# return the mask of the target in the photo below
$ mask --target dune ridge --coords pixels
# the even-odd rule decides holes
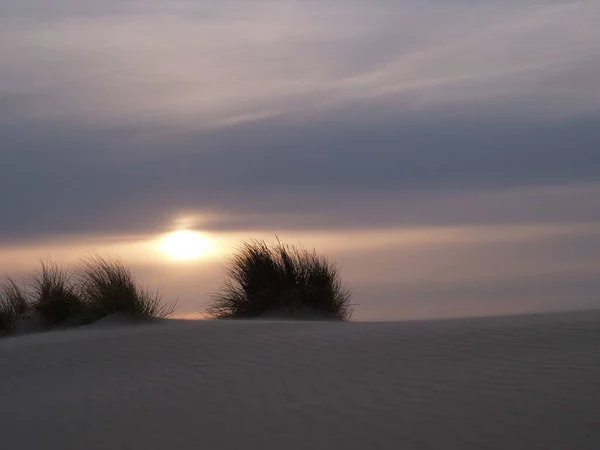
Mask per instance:
[[[407,322],[347,323],[272,321],[196,321],[166,320],[155,324],[84,328],[7,338],[0,342],[0,436],[7,449],[234,449],[575,449],[600,449],[600,310],[523,316]]]

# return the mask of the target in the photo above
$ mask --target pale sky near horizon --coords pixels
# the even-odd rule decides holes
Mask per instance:
[[[47,255],[68,265],[92,251],[121,255],[145,283],[180,301],[179,313],[196,313],[219,284],[225,257],[245,238],[280,239],[319,250],[339,262],[343,278],[353,290],[358,320],[390,320],[591,308],[600,307],[600,7],[597,1],[348,0],[178,1],[0,0],[0,271],[19,277]],[[207,256],[187,262],[170,260],[157,243],[163,235],[183,227],[201,232],[214,243]]]

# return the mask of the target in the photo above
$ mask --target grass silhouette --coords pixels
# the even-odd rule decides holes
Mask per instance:
[[[263,240],[253,240],[242,244],[238,252],[230,259],[225,280],[217,293],[213,295],[212,302],[207,311],[209,315],[215,318],[241,318],[258,317],[270,314],[297,317],[314,317],[344,320],[349,320],[353,314],[350,302],[351,292],[342,286],[336,265],[317,253],[281,243],[270,246]]]
[[[83,325],[96,321],[112,314],[117,313],[136,319],[166,318],[173,314],[177,301],[164,302],[158,292],[154,292],[141,285],[120,259],[92,254],[77,267],[73,273],[55,263],[51,259],[42,260],[40,268],[28,277],[26,285],[27,289],[23,289],[9,277],[0,286],[0,336],[10,334],[21,317],[28,317],[37,312],[44,328],[51,328],[56,326],[67,327]]]
[[[130,270],[125,266],[121,260],[115,257],[105,257],[94,254],[85,260],[77,270],[77,278],[81,295],[85,302],[86,316],[86,321],[93,321],[114,313],[122,313],[135,318],[166,318],[173,314],[177,301],[163,302],[159,292],[153,292],[138,283]]]
[[[79,295],[77,287],[72,282],[71,277],[66,269],[48,259],[41,261],[41,267],[30,278],[30,285],[32,289],[32,304],[34,311],[38,312],[46,326],[50,327],[60,324],[68,319],[72,319],[82,314],[84,307],[84,303]]]
[[[7,334],[14,328],[19,317],[27,311],[29,306],[28,300],[26,296],[19,286],[10,277],[6,277],[5,281],[0,286],[0,336]]]

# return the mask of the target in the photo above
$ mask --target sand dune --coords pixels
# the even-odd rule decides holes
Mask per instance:
[[[0,439],[2,449],[455,449],[600,449],[600,311],[532,316],[396,323],[350,323],[239,321],[171,321],[150,325],[82,329],[16,337],[0,340]]]

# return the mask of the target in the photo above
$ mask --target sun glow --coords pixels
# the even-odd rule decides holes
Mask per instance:
[[[180,230],[170,233],[161,239],[160,246],[163,252],[167,254],[171,258],[177,260],[186,260],[197,259],[205,256],[210,252],[213,247],[214,243],[211,239],[200,233],[189,230]]]

